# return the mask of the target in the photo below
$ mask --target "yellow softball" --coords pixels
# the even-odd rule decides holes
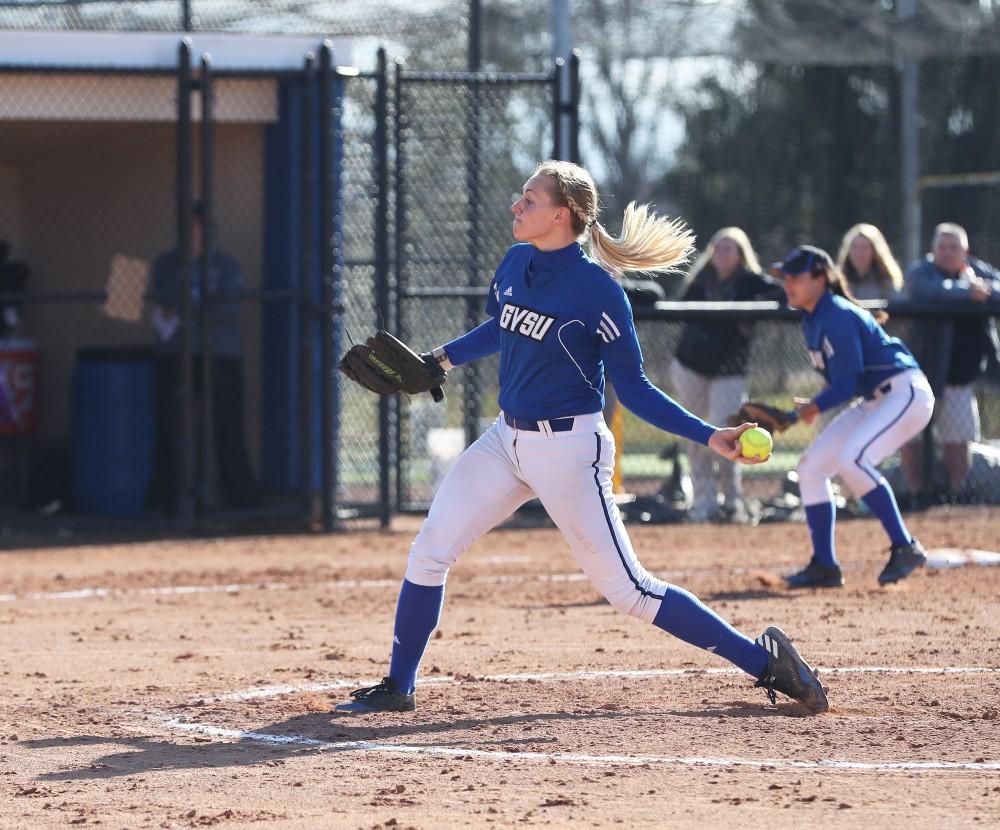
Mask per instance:
[[[760,427],[753,427],[743,432],[739,439],[742,455],[749,458],[758,456],[762,459],[767,459],[771,454],[773,443],[771,434],[766,430]]]

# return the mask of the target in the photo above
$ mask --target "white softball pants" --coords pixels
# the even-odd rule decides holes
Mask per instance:
[[[441,484],[409,554],[405,579],[423,586],[443,586],[450,569],[475,540],[509,516],[522,504],[536,496],[569,544],[574,558],[593,584],[617,610],[652,623],[668,585],[650,575],[637,560],[611,491],[615,451],[614,439],[600,412],[576,417],[569,432],[552,432],[546,421],[538,422],[544,428],[537,432],[511,428],[501,417],[460,456]]]
[[[934,405],[934,396],[926,377],[918,370],[908,370],[897,374],[881,385],[874,398],[860,402],[842,412],[823,430],[803,454],[798,465],[799,486],[803,504],[810,505],[832,501],[830,479],[837,474],[856,496],[861,498],[881,483],[884,478],[876,467],[880,462],[922,431],[929,423]]]

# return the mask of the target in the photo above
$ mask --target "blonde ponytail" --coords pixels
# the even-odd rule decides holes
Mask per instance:
[[[590,228],[590,253],[595,260],[613,274],[620,275],[626,272],[665,272],[678,270],[689,261],[694,249],[694,235],[680,219],[672,220],[658,216],[646,206],[632,202],[625,208],[621,236],[613,238],[600,223],[596,222]]]
[[[692,256],[695,237],[682,221],[657,216],[646,206],[632,202],[626,207],[620,237],[613,237],[597,220],[599,207],[597,190],[590,173],[578,165],[564,161],[549,160],[539,165],[535,174],[548,176],[554,201],[569,208],[574,232],[579,236],[589,233],[589,250],[592,258],[616,277],[628,272],[667,272],[680,269]]]

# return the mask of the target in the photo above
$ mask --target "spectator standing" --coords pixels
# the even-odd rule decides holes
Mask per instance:
[[[678,401],[692,412],[714,423],[724,423],[738,410],[746,395],[746,372],[750,354],[753,324],[728,320],[697,320],[684,324],[670,378]],[[758,259],[745,232],[737,227],[726,227],[716,232],[692,268],[682,291],[681,300],[726,302],[784,298],[783,288],[762,273]],[[750,519],[742,492],[740,466],[729,463],[717,463],[711,451],[702,446],[690,446],[693,500],[688,519],[694,521],[729,520],[744,524]]]
[[[850,228],[843,237],[838,255],[837,266],[847,279],[851,295],[858,300],[900,300],[904,295],[904,279],[902,271],[881,231],[874,225],[867,223],[859,223]]]
[[[922,322],[914,339],[918,358],[927,375],[938,402],[935,412],[935,436],[942,448],[941,457],[947,477],[947,500],[963,499],[970,494],[963,492],[971,465],[970,444],[981,440],[979,413],[973,384],[985,371],[989,357],[1000,358],[1000,348],[995,323],[990,317],[932,318]],[[963,227],[954,223],[941,223],[934,230],[931,252],[908,268],[905,284],[911,299],[918,302],[983,303],[1000,292],[1000,275],[994,267],[970,255],[967,233]],[[921,442],[915,441],[902,448],[902,463],[911,497],[917,503],[927,503],[933,483],[924,480]]]
[[[234,508],[252,508],[259,504],[259,493],[246,445],[244,422],[244,383],[239,301],[233,296],[243,288],[240,267],[233,258],[218,250],[211,252],[209,274],[201,274],[204,237],[204,217],[201,203],[195,203],[191,228],[191,289],[194,320],[199,320],[202,312],[209,315],[213,404],[212,427],[220,489],[227,505]],[[152,289],[155,300],[152,322],[155,333],[154,398],[157,416],[152,473],[146,496],[147,507],[173,516],[178,506],[178,421],[177,390],[180,367],[181,323],[178,313],[180,302],[180,258],[176,249],[161,255],[154,264]],[[203,392],[201,327],[196,324],[192,333],[193,349],[192,375],[196,394]]]

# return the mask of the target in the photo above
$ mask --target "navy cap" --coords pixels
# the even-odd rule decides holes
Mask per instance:
[[[770,266],[769,271],[773,276],[794,275],[808,271],[812,271],[816,265],[822,265],[828,268],[833,266],[832,259],[826,251],[811,245],[801,245],[795,247],[786,255],[782,261],[774,263]]]

